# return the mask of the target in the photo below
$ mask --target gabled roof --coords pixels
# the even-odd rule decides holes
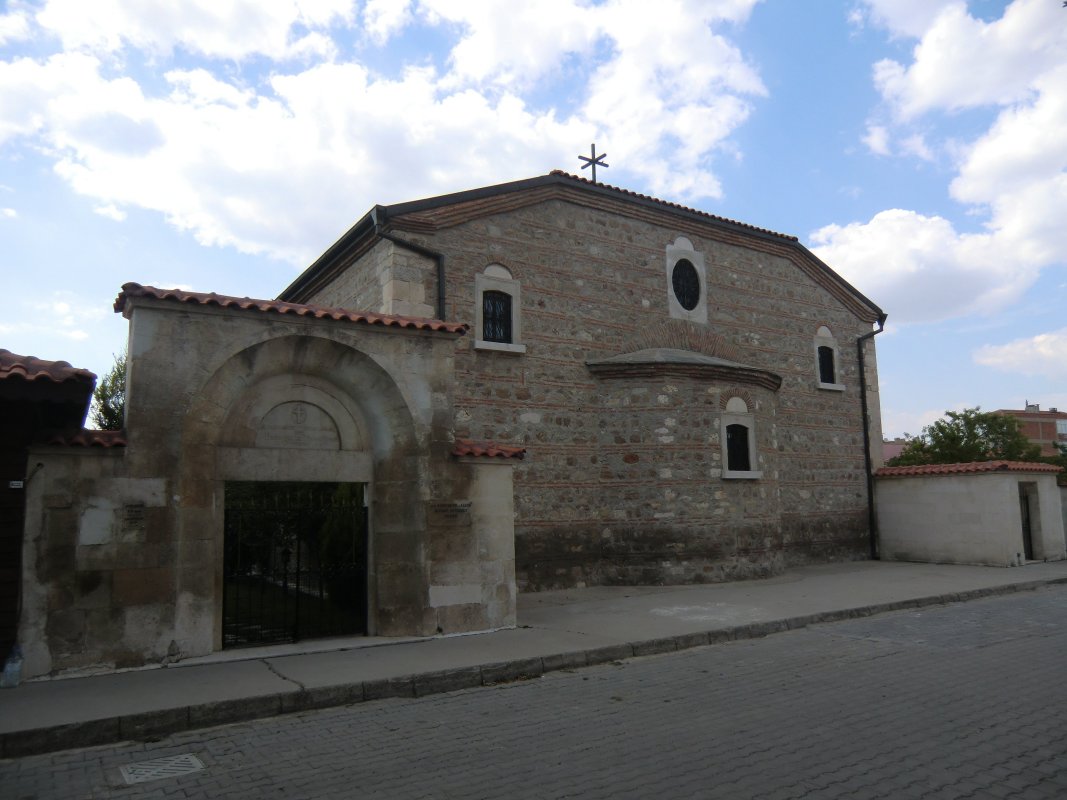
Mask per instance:
[[[5,349],[0,349],[0,380],[19,380],[29,382],[39,381],[59,384],[71,382],[85,384],[91,389],[97,376],[87,369],[74,368],[71,364],[65,361],[49,361],[30,356],[19,355]]]
[[[46,444],[77,447],[93,447],[104,448],[127,447],[127,441],[125,431],[83,429],[73,435],[55,435],[48,439]]]
[[[470,327],[465,323],[453,323],[425,318],[388,315],[271,300],[240,298],[212,293],[198,293],[174,289],[166,290],[130,282],[124,285],[114,304],[114,311],[128,315],[127,302],[132,298],[147,298],[158,300],[263,313],[272,313],[396,328],[435,331],[461,335],[465,334]]]
[[[995,461],[887,467],[880,468],[875,472],[876,477],[902,477],[936,475],[951,475],[999,472],[1040,472],[1055,473],[1060,472],[1062,468],[1051,464],[1002,460]]]
[[[483,217],[506,212],[556,199],[662,224],[669,218],[672,225],[681,231],[758,249],[787,258],[860,317],[871,322],[886,320],[884,312],[801,244],[797,237],[775,232],[617,187],[591,181],[560,171],[553,171],[547,175],[387,206],[376,205],[278,296],[280,300],[299,301],[311,296],[375,243],[381,233],[396,229],[417,233],[429,233]]]
[[[71,433],[81,428],[89,408],[97,376],[89,370],[76,368],[65,361],[49,361],[0,349],[0,402],[3,406],[5,434],[9,439],[8,446],[20,446],[54,433]]]

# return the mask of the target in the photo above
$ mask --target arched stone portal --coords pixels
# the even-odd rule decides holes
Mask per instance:
[[[323,482],[364,485],[369,508],[367,631],[384,635],[433,633],[433,619],[427,613],[425,562],[426,524],[421,502],[427,455],[420,450],[415,418],[395,380],[367,354],[337,341],[309,336],[284,336],[248,347],[227,359],[208,380],[190,406],[182,442],[180,541],[202,551],[206,542],[213,544],[211,586],[205,585],[203,569],[184,569],[179,573],[178,625],[198,637],[202,651],[210,636],[210,651],[223,647],[224,533],[227,482]]]
[[[523,449],[456,442],[453,432],[456,340],[467,331],[463,324],[127,285],[114,306],[130,320],[126,421],[122,450],[48,447],[34,453],[42,467],[28,495],[26,585],[31,587],[19,633],[27,651],[26,676],[91,667],[133,667],[209,654],[223,646],[227,501],[250,495],[256,502],[230,503],[250,528],[281,527],[281,537],[237,538],[241,567],[230,575],[262,586],[290,586],[288,564],[295,563],[295,588],[301,598],[312,591],[304,573],[319,572],[318,600],[352,610],[359,630],[386,636],[481,631],[515,625],[514,537],[511,468]],[[321,569],[323,562],[348,547],[361,584]],[[287,504],[287,516],[272,515],[264,527],[257,493],[263,483]],[[293,639],[338,634],[332,623],[294,628]],[[370,524],[343,531],[366,497]],[[239,642],[252,639],[243,632],[241,614],[231,629]]]

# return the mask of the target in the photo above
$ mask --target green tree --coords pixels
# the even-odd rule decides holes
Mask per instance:
[[[998,460],[1035,461],[1040,457],[1040,446],[1031,443],[1023,433],[1018,419],[1011,416],[981,411],[979,407],[957,411],[946,411],[946,417],[924,428],[920,435],[913,437],[906,435],[907,443],[900,455],[886,462],[890,466],[904,466]]]
[[[120,430],[124,427],[127,360],[126,351],[114,357],[114,363],[111,369],[99,382],[93,393],[90,416],[92,424],[99,430]]]

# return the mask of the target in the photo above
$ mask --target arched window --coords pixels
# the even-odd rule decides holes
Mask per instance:
[[[828,327],[820,326],[817,331],[814,340],[816,377],[818,388],[839,391],[843,391],[846,387],[839,382],[839,350],[836,340]]]
[[[722,452],[723,464],[722,477],[728,479],[758,479],[762,477],[762,472],[756,468],[757,462],[754,414],[750,413],[747,403],[742,398],[734,396],[729,399],[722,415],[721,427]]]
[[[526,347],[522,342],[520,285],[507,268],[499,264],[489,264],[482,273],[475,275],[475,349],[514,353],[525,353]]]
[[[727,470],[734,472],[751,470],[751,464],[748,443],[748,427],[739,423],[734,423],[726,426],[727,452]]]

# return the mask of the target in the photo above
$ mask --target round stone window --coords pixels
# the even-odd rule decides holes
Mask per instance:
[[[676,263],[672,272],[672,283],[674,294],[679,304],[687,311],[691,311],[696,308],[700,298],[700,284],[697,270],[689,260],[683,258]]]

